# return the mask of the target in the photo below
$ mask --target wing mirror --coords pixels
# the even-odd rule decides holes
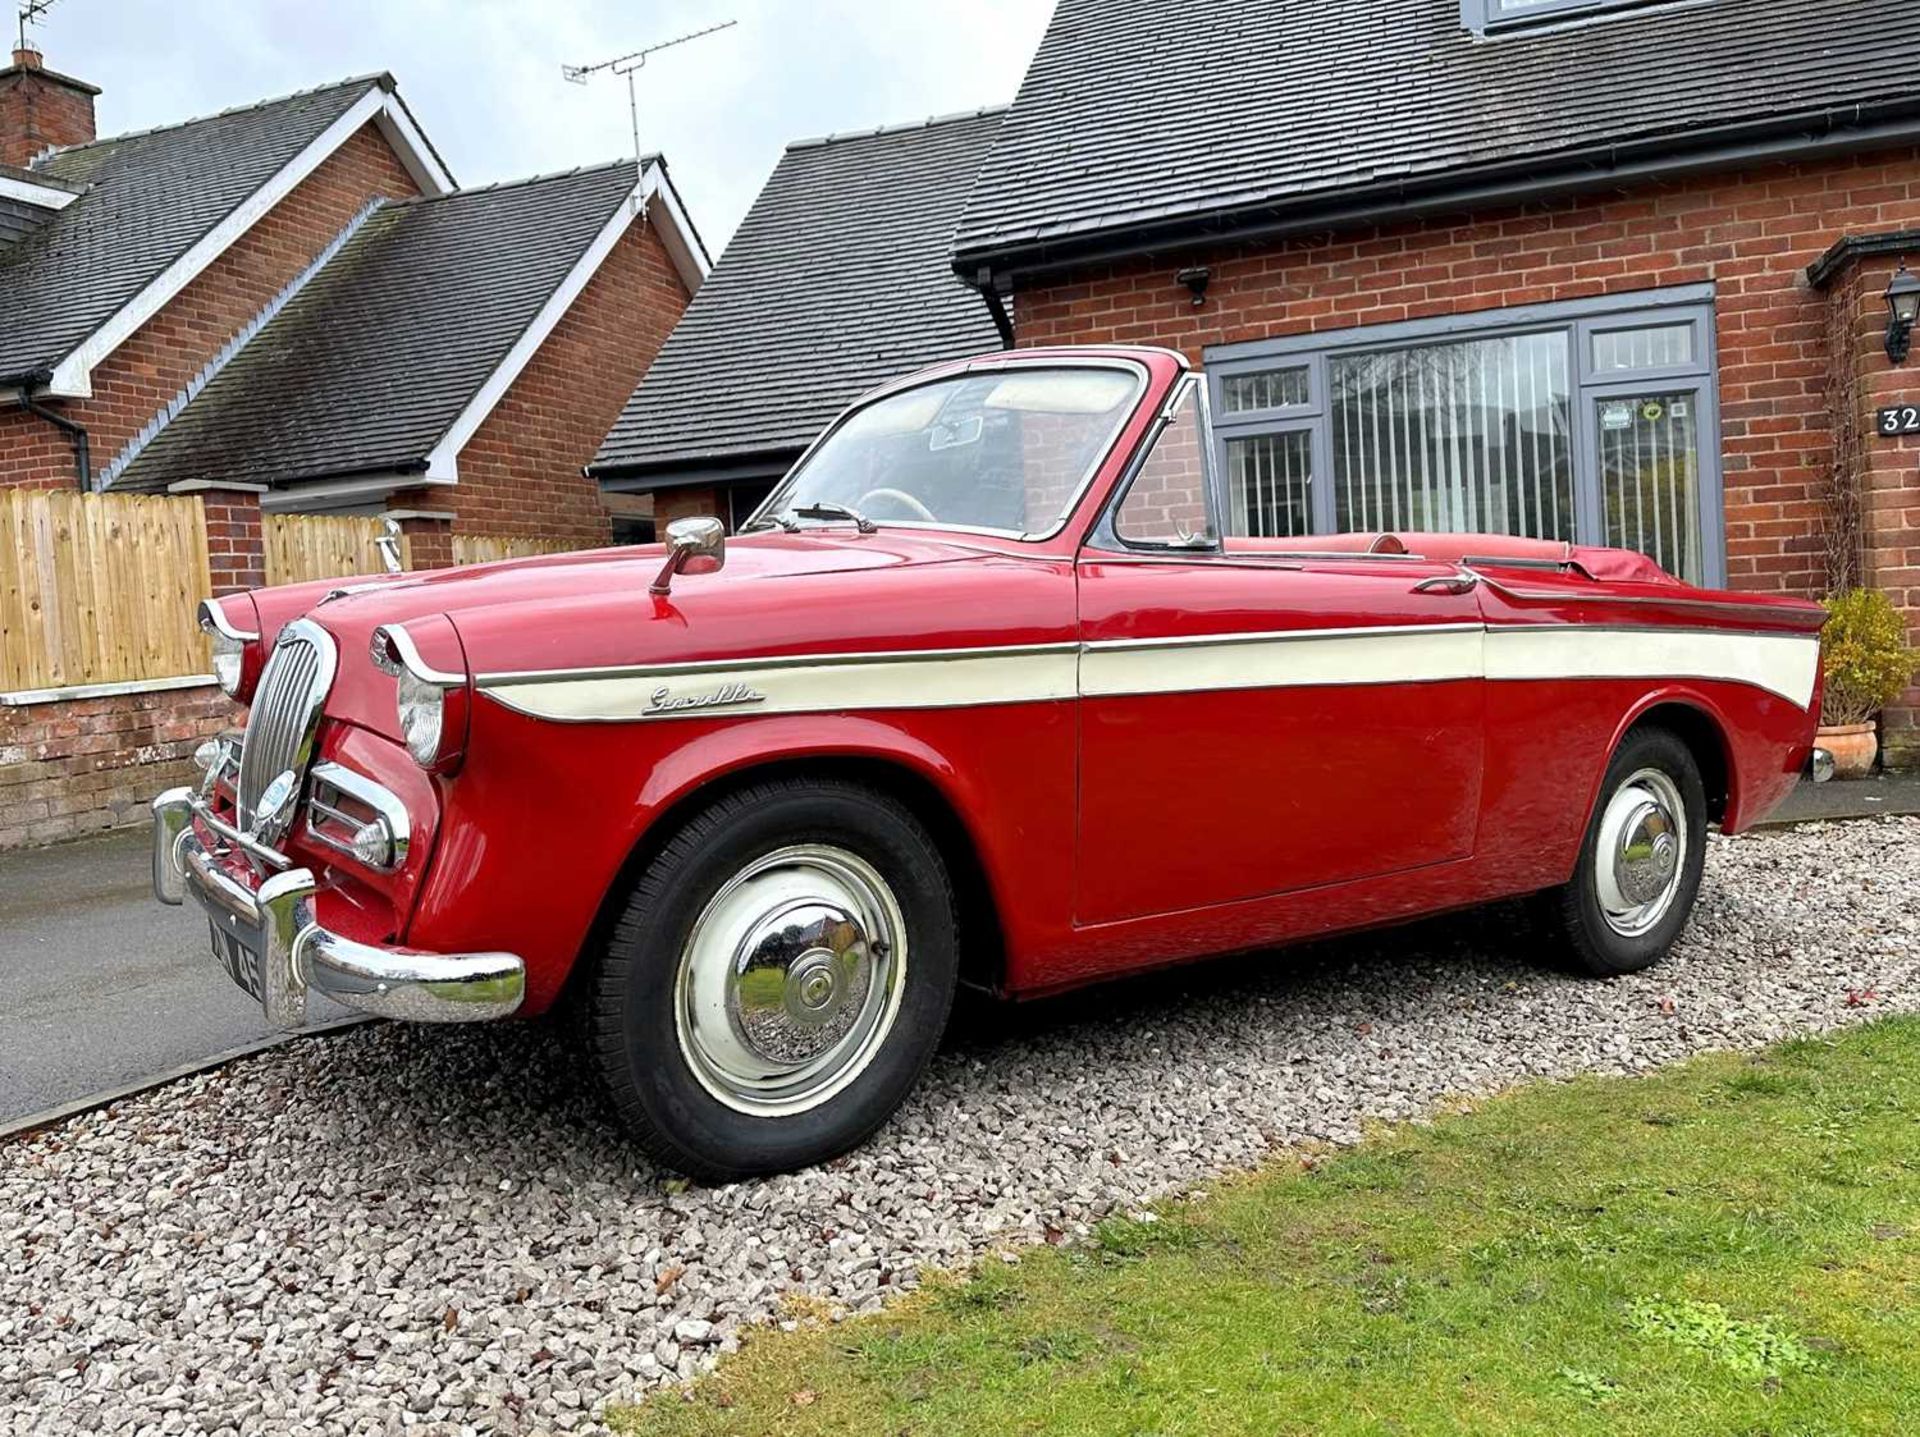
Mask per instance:
[[[666,538],[667,556],[661,571],[648,589],[651,594],[662,597],[670,592],[673,577],[679,573],[702,574],[717,572],[725,565],[725,527],[720,519],[709,516],[677,519],[668,525]]]

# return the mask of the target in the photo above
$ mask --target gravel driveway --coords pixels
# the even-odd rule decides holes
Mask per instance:
[[[1679,954],[1655,973],[1602,985],[1536,970],[1511,912],[1494,911],[1283,956],[1211,965],[1024,1010],[988,1009],[964,1026],[903,1116],[853,1158],[799,1176],[708,1191],[669,1181],[621,1147],[562,1050],[532,1027],[440,1032],[384,1027],[295,1044],[0,1147],[0,1429],[22,1432],[525,1432],[588,1427],[600,1403],[707,1364],[740,1324],[773,1316],[798,1293],[860,1311],[911,1280],[914,1268],[1064,1232],[1300,1138],[1352,1140],[1364,1118],[1413,1116],[1449,1094],[1490,1090],[1531,1076],[1639,1069],[1703,1049],[1752,1045],[1920,1004],[1920,821],[1907,818],[1714,841],[1702,906]]]

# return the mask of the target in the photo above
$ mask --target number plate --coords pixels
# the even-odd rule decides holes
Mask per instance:
[[[235,984],[257,1000],[261,999],[259,957],[232,933],[223,929],[218,920],[210,919],[210,935],[212,952]]]
[[[1893,437],[1920,434],[1920,405],[1903,405],[1880,409],[1877,415],[1877,429],[1879,434],[1885,437]]]

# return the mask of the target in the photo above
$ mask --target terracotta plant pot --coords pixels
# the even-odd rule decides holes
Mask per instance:
[[[1834,777],[1841,779],[1863,778],[1871,773],[1877,753],[1877,742],[1875,724],[1861,724],[1819,727],[1815,741],[1817,746],[1828,751],[1834,758]]]

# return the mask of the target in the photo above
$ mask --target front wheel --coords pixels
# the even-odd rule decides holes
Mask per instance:
[[[836,1156],[863,1141],[898,1107],[931,1060],[951,1005],[959,965],[953,899],[941,855],[912,812],[884,793],[836,780],[794,779],[757,784],[722,798],[677,831],[643,874],[593,975],[587,996],[589,1044],[613,1104],[652,1156],[703,1181],[725,1181],[801,1167]]]
[[[1566,939],[1571,965],[1594,976],[1616,976],[1646,969],[1663,958],[1688,922],[1699,889],[1704,865],[1708,822],[1703,781],[1690,751],[1674,733],[1649,727],[1629,735],[1611,760],[1572,880],[1546,895],[1546,914]]]

